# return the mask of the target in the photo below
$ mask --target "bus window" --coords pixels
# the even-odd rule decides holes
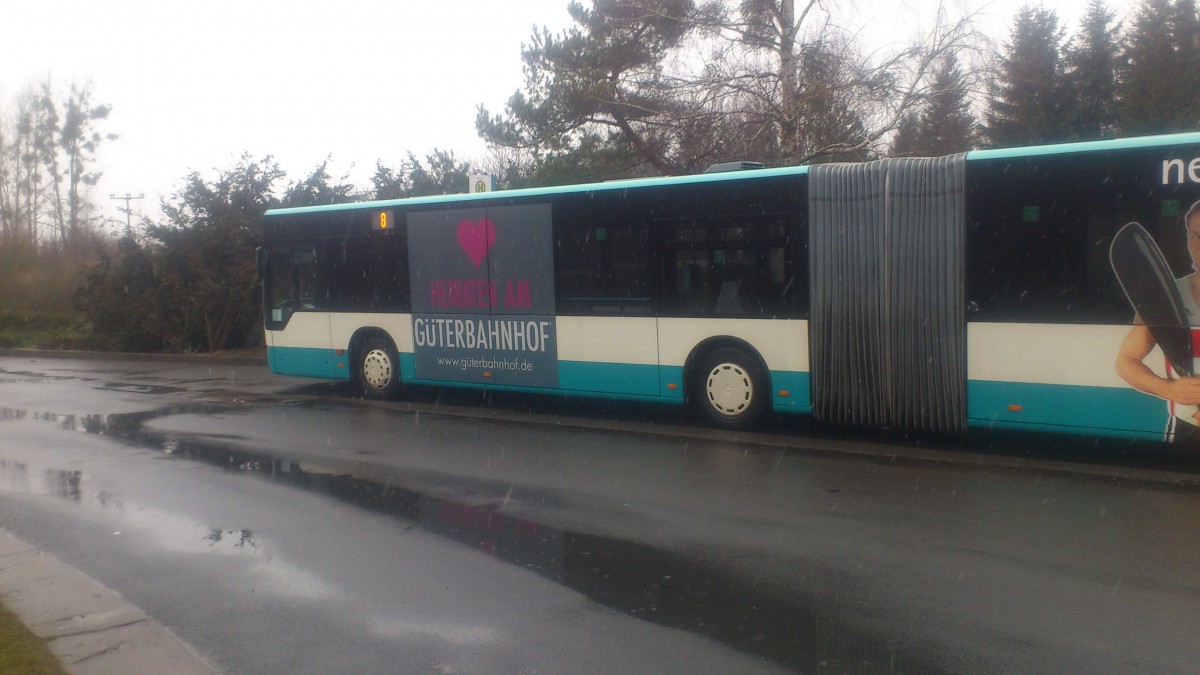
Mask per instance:
[[[402,236],[381,237],[349,236],[329,242],[330,262],[330,303],[333,309],[344,311],[380,312],[385,311],[408,312],[411,307],[406,245],[406,238]]]
[[[1122,323],[1130,320],[1130,308],[1111,269],[1108,246],[1119,227],[1134,220],[1149,228],[1157,239],[1161,221],[1167,233],[1180,232],[1178,217],[1162,219],[1159,202],[1145,197],[1154,191],[1137,162],[1129,162],[1130,153],[1091,153],[1083,156],[1073,155],[977,161],[967,175],[966,240],[966,290],[970,321],[1057,323]],[[1186,251],[1185,246],[1167,246],[1167,252]]]
[[[664,276],[663,303],[665,312],[679,316],[775,316],[787,311],[786,292],[789,273],[786,252],[787,240],[783,222],[773,217],[766,222],[751,222],[745,218],[733,218],[720,222],[687,221],[676,223],[662,223],[667,269]]]
[[[565,208],[556,217],[559,224],[556,228],[556,258],[558,281],[558,311],[567,315],[649,315],[652,310],[649,285],[650,271],[650,253],[648,232],[639,222],[622,219],[619,214],[608,214],[587,209],[573,210]]]
[[[279,326],[284,325],[295,311],[318,309],[321,305],[317,249],[314,242],[277,245],[271,250],[269,267],[265,285],[268,309],[267,323]]]

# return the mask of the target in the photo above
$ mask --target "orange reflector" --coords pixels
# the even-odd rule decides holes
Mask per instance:
[[[1020,412],[1024,409],[1021,405],[1017,405],[1013,404],[1014,405],[1008,405],[1008,411],[1013,412]]]
[[[492,373],[488,371],[485,371],[483,374],[484,377],[491,377],[492,375]]]
[[[337,366],[340,370],[341,369],[345,368],[345,364],[343,363],[338,363]]]
[[[678,385],[675,383],[669,383],[668,382],[667,387],[669,390],[673,390],[678,389]]]
[[[790,391],[788,390],[778,390],[780,391],[778,393],[780,397],[786,397],[790,396]]]
[[[335,355],[336,355],[340,356],[345,354],[345,350],[343,349],[339,349],[335,350]]]

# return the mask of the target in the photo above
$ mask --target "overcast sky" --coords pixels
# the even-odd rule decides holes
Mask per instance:
[[[485,149],[475,133],[474,120],[479,103],[498,113],[509,96],[524,83],[519,52],[536,24],[557,31],[568,24],[567,0],[497,0],[424,1],[348,0],[309,2],[302,0],[203,0],[183,3],[164,0],[18,0],[5,8],[6,37],[0,41],[0,106],[9,106],[17,93],[49,76],[63,90],[73,82],[91,82],[96,103],[111,103],[113,113],[100,129],[121,136],[105,145],[98,160],[104,175],[92,195],[105,217],[124,220],[110,194],[144,193],[147,199],[134,203],[134,213],[155,213],[158,200],[170,196],[193,170],[208,176],[231,166],[245,151],[256,158],[272,154],[293,180],[302,177],[329,155],[335,175],[348,174],[356,185],[365,188],[377,160],[396,168],[409,150],[421,157],[434,148],[451,149],[462,159],[481,158]],[[868,17],[866,35],[897,37],[917,24],[932,24],[925,0],[857,0],[858,13]],[[985,28],[1003,40],[1020,0],[950,0],[951,11],[983,11]],[[1073,33],[1082,0],[1073,0],[1057,9]],[[1124,13],[1123,2],[1109,5]]]

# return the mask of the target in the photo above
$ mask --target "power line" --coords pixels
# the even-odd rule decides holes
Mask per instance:
[[[110,194],[110,199],[115,200],[124,200],[126,204],[125,209],[118,209],[119,211],[123,210],[126,216],[127,224],[127,230],[131,230],[131,210],[130,201],[137,199],[142,199],[145,197],[144,193],[134,196],[127,192],[124,196],[118,196],[115,194]]]

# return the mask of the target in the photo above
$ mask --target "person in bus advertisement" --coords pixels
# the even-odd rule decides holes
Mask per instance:
[[[1111,257],[1114,269],[1135,311],[1134,324],[1124,339],[1118,352],[1116,367],[1118,375],[1135,389],[1163,399],[1168,403],[1167,440],[1200,447],[1200,362],[1200,271],[1200,201],[1196,201],[1185,213],[1183,220],[1192,272],[1178,278],[1167,268],[1157,244],[1136,222],[1126,226],[1114,239]],[[1147,358],[1157,345],[1166,357],[1166,377],[1159,375],[1147,362]],[[1136,231],[1139,239],[1136,244],[1122,239]],[[1131,268],[1145,267],[1140,276]],[[1121,247],[1127,256],[1121,257]]]

